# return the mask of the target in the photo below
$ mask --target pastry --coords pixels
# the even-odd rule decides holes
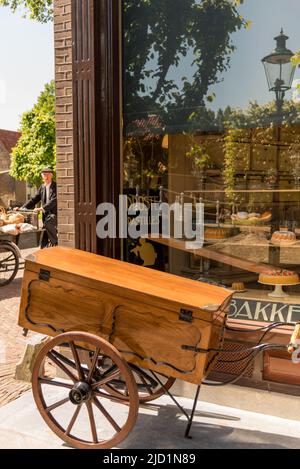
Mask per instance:
[[[25,220],[23,215],[19,213],[12,213],[11,215],[7,215],[7,214],[3,215],[2,214],[0,218],[4,223],[4,225],[11,225],[13,224],[24,223]]]
[[[295,285],[299,283],[299,275],[296,273],[292,271],[285,270],[279,269],[275,269],[267,271],[259,276],[259,282],[263,284],[276,285]]]
[[[288,231],[275,231],[272,236],[271,241],[273,244],[284,245],[290,245],[295,244],[297,240],[296,237],[295,233]]]
[[[235,229],[230,228],[210,227],[205,227],[204,236],[205,239],[217,240],[229,238],[240,232]]]
[[[226,229],[216,228],[205,228],[205,230],[204,235],[205,239],[224,239],[224,238],[228,237],[227,231]]]
[[[267,211],[262,214],[261,215],[261,219],[268,219],[272,217],[272,213],[268,211]]]
[[[270,212],[265,212],[262,214],[257,213],[253,212],[249,213],[245,212],[239,212],[236,214],[231,215],[232,222],[245,225],[249,225],[264,224],[270,221],[272,217],[272,213]]]
[[[243,282],[237,282],[232,284],[232,289],[236,291],[243,291],[245,290],[245,286]]]

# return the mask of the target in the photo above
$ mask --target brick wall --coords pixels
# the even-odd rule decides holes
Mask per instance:
[[[0,139],[0,172],[9,170],[10,166],[10,157],[9,153]]]
[[[74,210],[74,179],[73,156],[73,124],[72,101],[72,42],[71,19],[71,0],[54,0],[54,29],[55,51],[55,62],[56,68],[55,72],[56,88],[56,116],[57,138],[57,173],[58,195],[58,221],[59,241],[60,245],[74,247],[75,241]]]

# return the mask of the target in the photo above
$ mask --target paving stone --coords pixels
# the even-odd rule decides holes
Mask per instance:
[[[21,396],[26,391],[30,388],[30,384],[14,380],[15,368],[16,364],[20,361],[26,347],[26,343],[27,339],[23,336],[22,330],[18,325],[18,319],[21,287],[23,274],[23,270],[20,270],[15,280],[10,285],[0,288],[0,319],[1,323],[0,328],[0,407]],[[22,254],[25,258],[29,254],[33,253],[37,249],[23,251]],[[28,337],[32,337],[33,333],[30,333]]]

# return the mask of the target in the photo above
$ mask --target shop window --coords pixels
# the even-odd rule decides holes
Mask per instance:
[[[231,313],[233,318],[267,322],[275,320],[296,321],[300,318],[300,290],[299,286],[300,262],[300,92],[298,87],[300,72],[297,63],[297,52],[300,48],[297,19],[300,15],[300,4],[291,0],[247,0],[243,2],[198,0],[123,0],[123,95],[123,187],[131,202],[175,202],[204,203],[205,220],[203,249],[197,253],[190,252],[183,238],[179,249],[171,248],[171,243],[127,238],[124,248],[124,259],[144,266],[161,269],[197,280],[225,285],[236,291]]]

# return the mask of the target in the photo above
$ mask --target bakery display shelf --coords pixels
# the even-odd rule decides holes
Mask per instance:
[[[235,188],[234,193],[238,193],[240,194],[245,193],[249,194],[260,193],[271,193],[269,194],[276,193],[299,193],[300,195],[300,189],[236,189]],[[224,188],[220,189],[207,189],[191,191],[188,191],[188,193],[193,195],[194,196],[200,196],[201,198],[201,194],[224,194]]]
[[[263,233],[270,234],[271,230],[271,225],[227,225],[227,224],[223,226],[234,226],[238,228],[239,228],[240,232],[249,232],[254,231]],[[299,233],[300,235],[300,231],[299,229]]]
[[[150,240],[159,244],[185,252],[191,253],[198,256],[214,261],[235,267],[240,269],[259,274],[264,273],[275,267],[268,265],[254,262],[239,258],[240,257],[233,256],[215,251],[209,249],[204,247],[202,248],[191,249],[186,247],[186,241],[180,239],[170,238],[155,237],[149,236]]]
[[[219,227],[222,228],[236,228],[240,230],[240,232],[256,231],[268,234],[270,234],[271,230],[271,226],[270,224],[262,225],[263,224],[257,225],[249,225],[245,224],[237,225],[233,223],[227,222],[223,223],[220,223]],[[209,227],[213,228],[218,226],[215,224],[210,224],[205,223],[205,227]],[[296,228],[295,230],[296,236],[297,234],[300,238],[300,228]],[[282,226],[281,225],[280,230],[286,230],[286,226]]]
[[[246,292],[236,293],[234,294],[234,298],[243,300],[248,301],[272,301],[269,296],[269,290],[255,289],[247,289]],[[289,305],[299,305],[300,303],[300,291],[299,293],[295,292],[291,292],[287,297],[286,295],[286,299],[285,303]],[[273,301],[276,302],[275,298]]]
[[[258,278],[257,274],[251,273],[246,273],[241,271],[237,272],[233,275],[227,274],[223,272],[223,274],[214,271],[213,267],[209,272],[210,273],[198,272],[198,276],[194,276],[196,280],[202,281],[207,280],[211,280],[219,284],[221,284],[231,289],[232,284],[236,283],[241,282],[245,284],[250,284],[257,285],[257,278]]]
[[[266,248],[270,247],[279,248],[280,250],[287,249],[299,249],[300,247],[300,241],[296,241],[296,242],[292,244],[274,243],[266,239],[267,240],[261,240],[261,242],[257,241],[249,242],[249,244],[244,243],[242,244],[238,244],[234,239],[230,238],[227,238],[223,240],[214,240],[214,243],[210,243],[209,241],[205,240],[209,245],[214,244],[214,245],[218,244],[222,244],[226,243],[226,246],[234,246],[234,247],[238,246],[261,247],[266,247]]]

